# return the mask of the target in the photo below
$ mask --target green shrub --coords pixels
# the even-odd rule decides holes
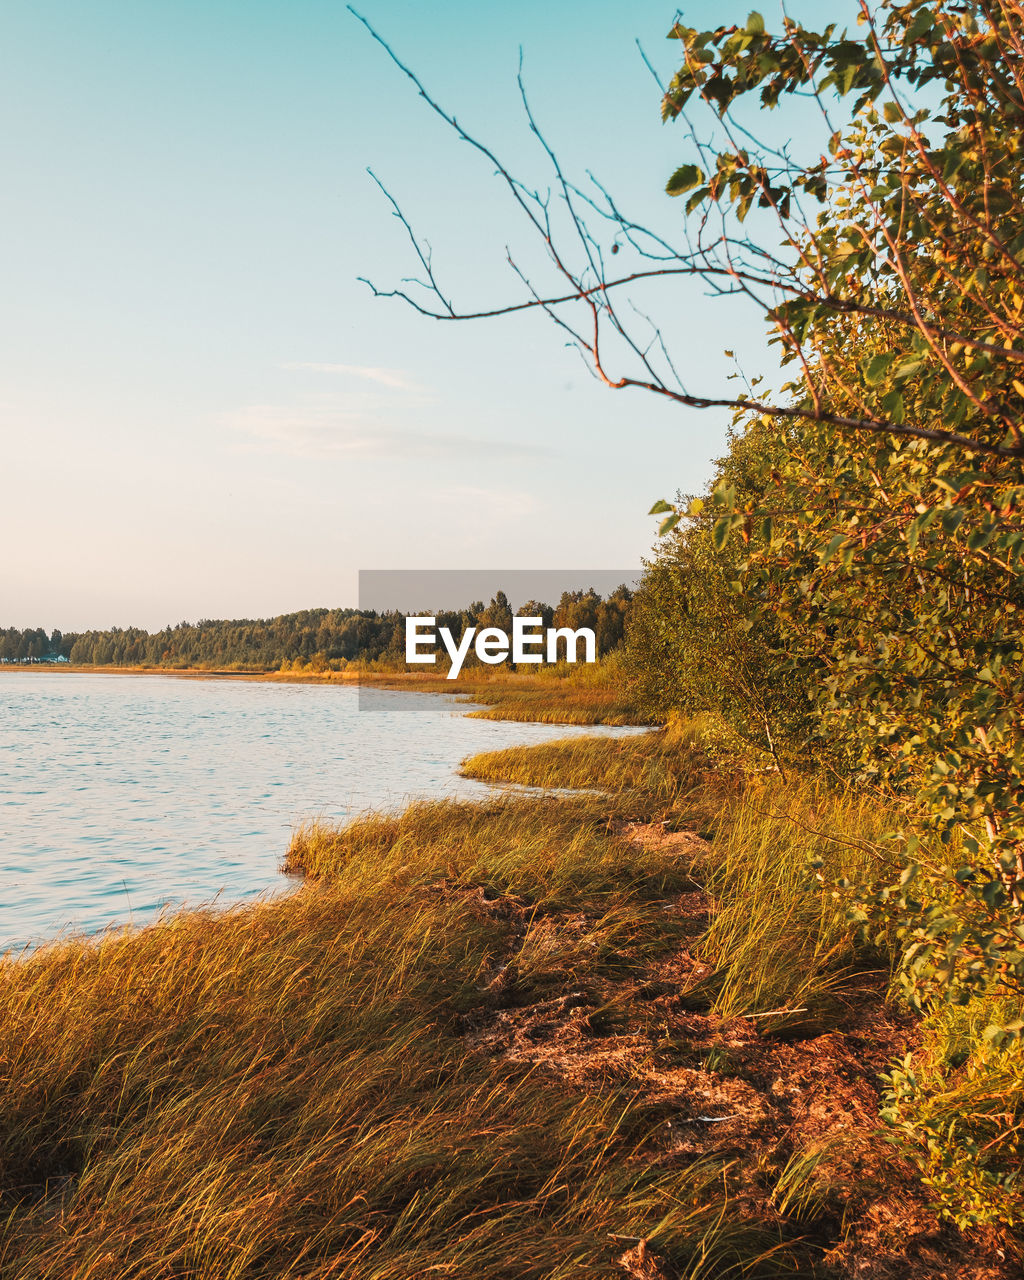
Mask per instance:
[[[923,1046],[891,1072],[884,1116],[902,1149],[917,1163],[942,1215],[963,1229],[986,1225],[1024,1227],[1024,1046],[1018,1036],[1007,1036],[1003,1029],[1021,1019],[1021,1001],[989,998],[963,1006],[944,1006],[929,1022]]]

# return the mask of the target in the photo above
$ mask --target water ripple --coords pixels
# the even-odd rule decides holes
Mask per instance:
[[[243,900],[287,886],[278,866],[295,824],[315,815],[338,820],[370,808],[397,807],[416,797],[481,795],[485,785],[456,776],[458,762],[471,753],[595,730],[472,720],[431,694],[363,690],[362,704],[355,688],[165,677],[0,671],[0,948],[152,918],[166,906]]]

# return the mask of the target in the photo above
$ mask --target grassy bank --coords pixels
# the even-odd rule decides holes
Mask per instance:
[[[360,682],[377,687],[414,690],[452,695],[468,701],[483,704],[483,709],[469,713],[477,718],[525,722],[580,724],[632,725],[644,722],[633,702],[623,688],[613,661],[593,667],[566,666],[546,668],[535,675],[500,668],[486,675],[471,669],[452,682],[440,674],[366,672]]]
[[[297,833],[286,859],[304,886],[275,903],[220,913],[188,912],[135,934],[55,945],[0,967],[0,1276],[5,1280],[200,1277],[205,1280],[484,1278],[803,1276],[1013,1276],[1020,1272],[1012,1234],[992,1226],[965,1234],[939,1223],[919,1170],[880,1133],[881,1071],[931,1032],[887,996],[891,959],[884,942],[858,943],[828,884],[862,862],[884,858],[887,815],[863,797],[723,768],[707,757],[699,724],[621,739],[584,739],[474,758],[465,771],[499,781],[605,789],[573,797],[498,795],[486,806],[432,802],[337,829],[315,823]]]
[[[393,690],[436,693],[483,705],[481,710],[470,712],[474,717],[509,721],[578,724],[634,725],[644,721],[620,684],[614,659],[591,667],[562,665],[547,667],[533,674],[504,668],[469,668],[454,681],[447,680],[443,672],[439,674],[391,668],[383,664],[362,665],[352,662],[342,669],[313,670],[309,664],[285,670],[200,667],[46,665],[5,666],[2,670],[53,674],[158,675],[184,679],[219,679],[324,685],[363,686]]]
[[[787,1234],[780,1226],[723,1218],[728,1192],[723,1161],[660,1169],[643,1154],[662,1118],[614,1077],[575,1093],[527,1065],[469,1047],[491,1012],[540,998],[559,998],[567,974],[591,993],[574,999],[601,1035],[601,982],[637,972],[673,938],[657,920],[658,904],[689,881],[676,859],[642,856],[576,809],[532,799],[477,808],[442,804],[416,807],[399,819],[364,821],[340,836],[316,830],[297,839],[289,860],[318,880],[286,901],[223,915],[183,914],[166,924],[95,946],[64,944],[2,969],[0,985],[5,1070],[0,1104],[5,1152],[0,1267],[5,1276],[419,1276],[430,1271],[467,1277],[612,1275],[630,1237],[650,1237],[682,1266],[699,1257],[721,1269],[770,1249]],[[551,923],[567,915],[577,924],[562,941],[551,935]]]

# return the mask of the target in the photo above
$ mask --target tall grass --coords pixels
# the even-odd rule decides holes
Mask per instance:
[[[639,901],[670,892],[682,883],[687,874],[675,860],[653,849],[641,850],[611,835],[607,826],[586,801],[575,802],[546,797],[498,796],[489,803],[418,802],[396,815],[372,815],[340,827],[314,822],[297,831],[287,855],[286,869],[315,879],[329,878],[333,886],[371,882],[409,886],[443,883],[447,888],[480,885],[492,891],[521,897],[537,910],[570,910],[585,904],[592,910],[625,900]]]
[[[473,756],[462,763],[461,770],[466,776],[497,784],[508,783],[535,787],[602,790],[601,809],[668,820],[677,818],[691,825],[714,821],[739,791],[740,775],[712,762],[705,751],[701,721],[676,721],[665,728],[617,738],[580,737],[527,747],[514,747]]]
[[[645,905],[676,882],[679,867],[654,855],[639,859],[601,825],[548,801],[502,801],[482,809],[453,804],[420,805],[397,818],[371,818],[342,831],[312,828],[297,836],[289,862],[316,879],[287,899],[222,913],[187,912],[140,932],[45,947],[32,957],[0,963],[0,1198],[0,1275],[8,1280],[165,1280],[169,1277],[406,1280],[419,1276],[576,1278],[616,1276],[622,1238],[645,1238],[684,1275],[782,1274],[779,1231],[730,1214],[728,1178],[715,1162],[654,1171],[640,1153],[648,1132],[643,1113],[611,1085],[579,1095],[543,1075],[465,1051],[464,1015],[487,1001],[491,978],[520,940],[522,911],[533,921],[565,906],[588,913],[593,946],[579,949],[574,962],[584,974],[649,945],[653,913]],[[525,965],[520,983],[542,980],[544,965]],[[489,903],[515,894],[516,919]]]
[[[837,882],[867,873],[892,873],[897,862],[885,832],[895,824],[893,811],[872,795],[836,789],[821,779],[759,774],[730,773],[708,759],[702,723],[679,721],[660,731],[620,739],[572,739],[531,748],[514,748],[473,757],[462,768],[469,777],[537,786],[605,789],[600,805],[619,814],[661,819],[668,826],[688,825],[715,837],[700,872],[715,908],[700,951],[716,968],[698,994],[723,1017],[771,1013],[778,1029],[821,1017],[841,999],[844,984],[861,982],[866,966],[876,966],[882,987],[888,980],[893,954],[858,946],[844,896],[833,889]]]
[[[849,790],[838,791],[819,779],[767,777],[748,786],[731,807],[707,863],[707,886],[717,905],[701,948],[716,964],[714,1007],[723,1016],[773,1013],[772,1027],[781,1028],[820,1019],[840,1001],[845,987],[860,980],[866,967],[875,965],[885,986],[889,982],[894,953],[858,946],[849,918],[847,898],[833,887],[841,880],[896,870],[896,857],[885,833],[893,826],[893,813],[875,797]]]

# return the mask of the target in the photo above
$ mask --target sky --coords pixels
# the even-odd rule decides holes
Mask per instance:
[[[688,410],[637,391],[611,392],[595,381],[552,323],[536,313],[482,323],[440,324],[369,292],[360,275],[389,287],[415,271],[408,241],[367,167],[396,195],[458,301],[482,307],[519,300],[522,290],[505,261],[506,247],[536,266],[536,250],[489,164],[451,134],[343,4],[322,0],[176,0],[172,5],[123,0],[6,0],[0,7],[0,273],[0,626],[156,628],[185,619],[270,616],[302,608],[355,605],[358,570],[631,567],[650,552],[656,524],[646,512],[657,498],[701,489],[722,446],[727,415]],[[635,42],[666,78],[675,69],[671,6],[644,0],[523,0],[502,5],[365,0],[361,10],[458,120],[534,184],[550,182],[515,85],[520,56],[532,111],[573,177],[592,171],[640,218],[672,231],[683,215],[663,184],[688,154],[683,132],[660,124],[658,88]],[[758,317],[681,287],[668,298],[666,333],[677,361],[715,390],[733,370],[727,346],[753,374],[772,362]],[[686,20],[709,26],[747,12],[705,1],[685,7]]]

